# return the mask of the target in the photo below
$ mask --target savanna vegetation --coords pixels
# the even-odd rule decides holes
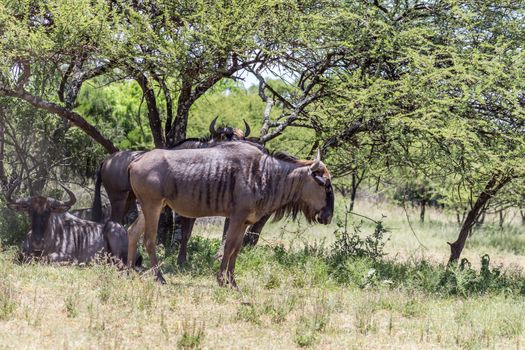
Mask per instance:
[[[301,158],[311,158],[319,148],[331,173],[336,194],[336,212],[331,225],[323,226],[285,220],[265,226],[258,245],[242,251],[237,268],[240,291],[216,287],[216,255],[223,221],[202,221],[190,243],[189,263],[181,268],[176,263],[176,236],[158,243],[167,285],[157,285],[150,274],[127,273],[103,262],[85,267],[14,263],[29,225],[27,217],[8,210],[2,197],[0,207],[0,347],[11,348],[301,348],[521,348],[525,340],[523,309],[525,290],[525,118],[524,1],[417,0],[397,1],[169,1],[55,0],[33,1],[0,0],[0,183],[4,192],[17,185],[17,196],[43,194],[60,198],[62,183],[78,195],[77,209],[91,206],[96,169],[105,156],[117,150],[167,148],[187,137],[206,137],[211,120],[217,115],[221,124],[244,128],[243,119],[250,124],[253,136],[270,150],[284,151]]]

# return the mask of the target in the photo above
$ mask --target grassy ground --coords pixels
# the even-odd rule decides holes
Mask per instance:
[[[443,265],[449,253],[446,242],[455,239],[458,227],[445,213],[431,210],[425,224],[416,223],[417,213],[409,211],[414,232],[409,228],[403,209],[362,201],[355,210],[379,220],[385,214],[384,224],[390,229],[385,258],[375,260],[362,256],[357,257],[342,248],[333,249],[335,224],[330,227],[275,223],[265,229],[260,247],[241,253],[237,269],[240,292],[218,287],[214,278],[218,265],[212,258],[218,245],[218,226],[199,226],[191,245],[191,260],[186,268],[178,270],[172,257],[163,257],[168,286],[158,286],[148,274],[141,276],[118,271],[111,266],[99,265],[87,267],[69,266],[16,265],[12,263],[13,250],[5,249],[0,255],[0,348],[126,349],[131,348],[277,349],[300,348],[341,349],[370,349],[503,348],[518,349],[525,346],[524,298],[525,280],[519,266],[524,266],[521,254],[525,251],[523,229],[517,223],[500,230],[490,223],[485,230],[475,232],[464,253],[472,263],[448,270]],[[362,236],[370,234],[375,227],[352,217],[350,227],[359,226]]]

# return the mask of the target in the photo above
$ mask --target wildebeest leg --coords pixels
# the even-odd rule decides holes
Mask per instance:
[[[47,256],[47,261],[50,263],[73,262],[75,260],[73,257],[67,254],[59,253],[52,253]]]
[[[271,215],[272,214],[264,216],[259,220],[259,221],[249,227],[245,235],[244,236],[243,242],[243,246],[255,246],[259,240],[260,234],[266,223],[269,219]]]
[[[137,219],[129,226],[128,231],[128,253],[127,251],[128,260],[127,258],[128,267],[132,268],[135,260],[135,256],[137,251],[138,242],[140,235],[144,232],[145,228],[145,219],[142,211],[139,211]]]
[[[181,241],[179,246],[179,250],[177,262],[179,266],[185,264],[187,261],[187,247],[188,241],[191,236],[193,227],[196,219],[192,218],[180,217],[180,221],[182,230],[182,236]]]
[[[215,259],[217,260],[221,260],[224,254],[224,250],[226,239],[227,233],[229,226],[230,220],[229,218],[225,218],[221,243],[219,249],[215,255]]]
[[[124,216],[126,212],[126,209],[129,193],[128,191],[124,192],[108,192],[108,196],[111,206],[111,216],[110,220],[123,224]]]
[[[120,224],[128,224],[132,222],[136,219],[138,211],[136,203],[136,198],[132,191],[131,190],[128,194],[125,205],[122,215],[122,221],[124,221]]]
[[[147,252],[150,258],[152,268],[158,282],[165,284],[166,282],[162,275],[162,274],[158,265],[158,259],[156,253],[156,240],[158,224],[161,211],[163,207],[162,203],[158,202],[160,203],[154,204],[142,205],[142,212],[144,216],[145,224],[144,245]],[[129,257],[129,251],[128,254]]]
[[[234,271],[236,258],[242,245],[242,241],[246,226],[244,218],[240,219],[230,220],[224,248],[224,252],[219,272],[218,273],[217,278],[219,286],[223,286],[225,281],[224,278],[224,273],[227,268],[227,280],[233,288],[237,288],[237,286],[234,275]]]

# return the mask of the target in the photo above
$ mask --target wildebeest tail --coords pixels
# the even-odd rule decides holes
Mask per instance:
[[[102,222],[103,216],[102,210],[101,191],[101,183],[102,185],[101,173],[102,163],[101,163],[97,171],[96,177],[94,198],[92,208],[92,221],[98,222]]]

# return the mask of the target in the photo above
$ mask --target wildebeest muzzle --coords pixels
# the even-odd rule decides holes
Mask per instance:
[[[330,180],[318,175],[313,175],[314,179],[317,183],[325,188],[326,202],[325,207],[318,213],[317,218],[318,222],[325,225],[330,224],[333,215],[334,207],[334,195],[332,186]]]

